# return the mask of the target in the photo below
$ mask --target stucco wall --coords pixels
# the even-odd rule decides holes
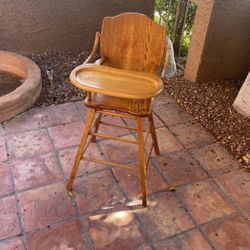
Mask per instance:
[[[212,10],[213,10],[214,0],[206,0],[208,1],[200,0],[197,0],[193,1],[196,5],[197,6],[194,25],[193,26],[193,34],[192,36],[188,54],[187,61],[185,68],[185,78],[192,81],[195,81],[197,76],[200,64],[202,57],[202,53],[204,48],[208,30],[210,18],[211,18]]]
[[[64,0],[0,0],[0,49],[22,53],[56,51],[78,51],[84,49],[89,49],[93,39],[95,31],[99,30],[103,16],[111,16],[128,11],[137,11],[152,16],[154,4],[153,0]]]
[[[211,13],[204,14],[203,21],[205,16],[207,21],[203,30],[202,35],[206,39],[199,39],[200,35],[199,33],[195,33],[197,29],[197,25],[201,30],[204,23],[200,23],[199,15],[195,21],[192,40],[185,71],[185,78],[194,81],[196,80],[201,81],[216,79],[236,79],[245,78],[249,71],[250,67],[250,0],[244,0],[237,1],[233,0],[215,0],[212,5]],[[205,10],[211,1],[203,1],[203,8],[200,0],[196,0],[198,5],[197,14],[199,14],[199,8]]]

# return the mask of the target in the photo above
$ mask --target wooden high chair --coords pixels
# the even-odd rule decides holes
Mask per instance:
[[[155,129],[151,108],[151,102],[153,97],[160,93],[163,87],[162,81],[156,74],[160,72],[160,67],[162,67],[164,72],[168,64],[169,48],[165,48],[166,42],[166,32],[165,28],[155,23],[145,15],[137,13],[124,13],[114,17],[105,17],[102,24],[101,34],[97,32],[95,38],[94,46],[90,55],[84,63],[72,71],[70,77],[71,83],[77,87],[87,91],[87,96],[85,100],[85,104],[90,110],[82,137],[72,170],[67,185],[67,189],[71,191],[73,183],[80,161],[84,160],[127,169],[140,171],[142,198],[143,207],[147,205],[146,190],[146,169],[153,147],[157,156],[160,154]],[[139,148],[138,156],[139,160],[139,167],[123,165],[116,162],[110,162],[102,160],[85,157],[84,154],[90,142],[94,142],[96,137],[100,137],[130,143],[137,144]],[[98,133],[98,128],[101,123],[119,128],[127,128],[137,132],[138,136],[137,140],[121,138]],[[102,115],[111,115],[135,120],[137,124],[136,128],[117,125],[101,121]],[[149,123],[149,128],[148,133],[151,133],[152,139],[152,143],[149,155],[145,162],[144,154],[143,118],[147,118]],[[100,58],[93,64],[89,64],[94,58],[99,45],[100,41]],[[161,64],[165,52],[165,61],[163,66]]]

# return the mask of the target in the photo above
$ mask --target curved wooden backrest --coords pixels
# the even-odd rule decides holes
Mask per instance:
[[[166,36],[166,29],[152,21],[149,17],[139,13],[125,13],[112,17],[105,17],[103,21],[101,33],[101,41],[100,45],[101,53],[101,57],[105,57],[106,59],[104,64],[110,66],[122,69],[144,72],[156,73],[161,64],[164,52]]]

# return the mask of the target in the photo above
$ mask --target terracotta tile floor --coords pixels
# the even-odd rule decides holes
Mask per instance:
[[[0,250],[29,249],[33,250],[100,249],[174,250],[181,249],[192,250],[223,249],[227,250],[250,249],[250,177],[221,145],[215,143],[213,136],[209,133],[188,114],[177,105],[165,91],[153,103],[154,114],[161,153],[159,157],[152,156],[148,171],[148,208],[143,208],[140,204],[140,180],[138,175],[128,171],[92,163],[81,162],[74,186],[73,197],[67,194],[65,186],[86,119],[87,111],[82,102],[32,109],[6,123],[0,125]],[[91,143],[87,152],[88,156],[119,161],[125,164],[136,165],[137,147],[107,140],[99,140],[95,143]],[[100,131],[121,137],[135,137],[131,131],[124,129],[119,130],[101,125]],[[116,118],[105,117],[106,122],[134,126],[133,122]],[[169,187],[176,187],[176,192],[169,192]]]

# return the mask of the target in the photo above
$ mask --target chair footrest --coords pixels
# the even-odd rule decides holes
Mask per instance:
[[[124,165],[112,162],[102,160],[98,159],[96,159],[88,157],[83,157],[80,159],[84,160],[97,163],[101,164],[108,165],[115,167],[125,168],[129,170],[135,171],[139,171],[137,167],[135,166]]]
[[[113,140],[125,142],[134,144],[138,144],[139,143],[135,140],[130,139],[128,138],[124,138],[116,137],[108,135],[97,133],[90,133],[90,135],[97,137],[103,137],[101,138],[111,139]]]
[[[137,131],[137,129],[133,127],[128,126],[124,126],[110,123],[106,122],[100,121],[100,124],[107,125],[105,126],[110,126],[120,128],[130,130]]]

